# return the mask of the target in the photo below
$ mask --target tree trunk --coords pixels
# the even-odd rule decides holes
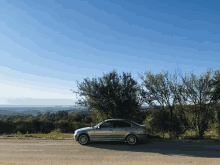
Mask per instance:
[[[163,112],[165,116],[165,111],[164,108],[165,110],[164,106],[163,104]],[[163,129],[163,140],[164,138],[164,127]]]
[[[170,122],[170,139],[174,138],[173,137],[173,119],[172,121],[173,115],[173,108],[174,107],[170,108],[170,119],[171,117]]]

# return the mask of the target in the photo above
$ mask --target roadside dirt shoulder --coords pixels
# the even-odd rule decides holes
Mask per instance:
[[[68,165],[77,164],[122,164],[131,165],[138,164],[162,165],[169,164],[173,165],[186,164],[190,164],[209,165],[213,164],[217,165],[220,164],[220,145],[219,143],[203,141],[204,142],[171,141],[167,140],[167,141],[152,140],[145,143],[134,146],[130,146],[125,143],[111,142],[92,142],[85,146],[83,146],[74,140],[33,140],[0,139],[0,164],[8,165],[9,164],[48,164],[70,164]]]

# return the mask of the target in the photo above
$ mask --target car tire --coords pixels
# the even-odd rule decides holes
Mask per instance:
[[[89,139],[88,135],[84,134],[83,134],[79,136],[78,141],[81,145],[85,145],[88,144],[89,140]]]
[[[136,136],[134,135],[128,135],[126,139],[126,140],[128,144],[129,145],[133,145],[137,144],[138,140]]]

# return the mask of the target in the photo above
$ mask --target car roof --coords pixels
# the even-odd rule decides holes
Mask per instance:
[[[104,121],[118,121],[116,120],[121,121],[125,121],[127,119],[108,119]]]
[[[122,119],[107,119],[102,122],[103,123],[107,121],[125,121],[130,123],[131,124],[135,126],[140,126],[140,124],[136,124],[131,121],[132,120]]]

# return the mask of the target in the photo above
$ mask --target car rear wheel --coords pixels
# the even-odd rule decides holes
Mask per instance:
[[[135,145],[137,143],[137,139],[135,135],[128,135],[127,140],[126,140],[129,145]]]
[[[79,136],[79,140],[78,140],[81,145],[85,145],[88,144],[89,140],[88,136],[84,134]]]

